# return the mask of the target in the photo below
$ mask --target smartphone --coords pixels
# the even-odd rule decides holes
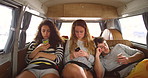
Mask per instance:
[[[77,47],[75,50],[75,52],[78,52],[80,49],[80,47]]]
[[[42,43],[45,44],[49,43],[49,40],[47,39],[42,39]]]

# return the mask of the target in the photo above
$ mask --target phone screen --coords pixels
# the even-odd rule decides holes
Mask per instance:
[[[80,49],[80,47],[77,47],[75,50],[75,52],[78,52]]]
[[[48,39],[44,39],[43,38],[42,43],[45,44],[49,43],[49,40]]]

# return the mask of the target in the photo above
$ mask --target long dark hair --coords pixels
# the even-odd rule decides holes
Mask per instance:
[[[37,45],[36,46],[40,44],[41,42],[42,44],[42,41],[43,37],[41,33],[41,29],[43,25],[47,25],[50,29],[50,32],[49,43],[52,47],[56,49],[56,45],[63,43],[63,42],[62,38],[61,38],[58,30],[55,25],[56,24],[52,24],[54,23],[49,20],[46,19],[44,20],[39,24],[37,33],[35,38],[34,39],[37,43]]]

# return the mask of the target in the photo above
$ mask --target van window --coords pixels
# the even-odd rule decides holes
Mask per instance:
[[[136,15],[138,16],[134,16],[120,19],[119,20],[121,24],[121,27],[124,40],[125,39],[136,42],[144,44],[146,44],[146,37],[147,31],[144,24],[143,20],[142,15]]]
[[[12,9],[8,7],[1,5],[0,6],[0,11],[1,9],[0,14],[0,30],[1,28],[0,33],[0,49],[4,49],[6,43],[9,35],[9,31],[11,23],[12,17]]]
[[[101,33],[101,31],[99,23],[89,23],[88,21],[87,25],[91,36],[92,35],[94,37],[99,37],[99,36]],[[70,38],[71,31],[72,23],[73,22],[63,22],[61,28],[60,27],[60,32],[61,36],[68,36]]]
[[[26,42],[27,43],[33,41],[36,33],[39,25],[43,19],[40,17],[32,15],[31,21],[29,27],[26,32],[27,33]]]

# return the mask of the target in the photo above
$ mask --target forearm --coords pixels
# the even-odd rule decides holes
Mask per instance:
[[[33,59],[31,58],[33,58],[38,54],[39,50],[38,48],[35,48],[31,53],[29,56],[29,58]]]
[[[70,57],[70,61],[71,60],[75,58],[74,54],[70,54],[69,59]]]
[[[34,57],[37,58],[42,57],[46,58],[50,60],[54,60],[53,61],[56,59],[56,55],[55,54],[51,54],[40,52]]]
[[[133,55],[128,58],[130,64],[131,63],[141,59],[145,57],[144,53],[137,53]]]
[[[97,75],[97,78],[103,78],[104,74],[103,66],[102,65],[100,61],[100,58],[99,57],[95,57],[95,62],[94,69]]]
[[[94,63],[94,56],[93,55],[89,55],[88,58],[88,60],[92,63]]]

